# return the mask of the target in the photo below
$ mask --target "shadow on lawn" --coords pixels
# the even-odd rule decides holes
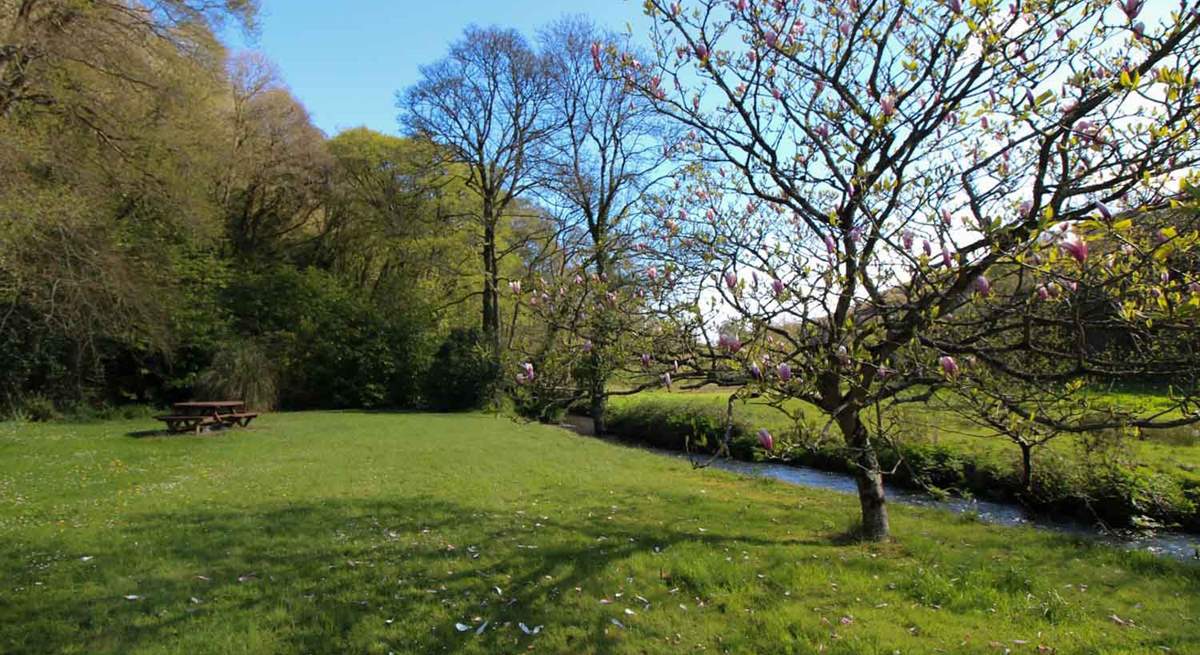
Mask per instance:
[[[793,547],[832,558],[866,576],[882,573],[889,564],[869,558],[849,558],[838,533],[811,538],[761,538],[767,529],[756,518],[699,534],[694,526],[667,525],[627,515],[544,519],[536,511],[483,511],[421,495],[389,501],[342,500],[242,511],[186,511],[139,515],[135,524],[117,528],[105,542],[119,545],[85,563],[64,544],[31,544],[0,540],[0,652],[127,652],[151,646],[170,652],[192,652],[199,643],[218,653],[218,644],[264,634],[277,652],[513,652],[537,643],[559,651],[609,653],[624,639],[663,643],[674,635],[663,624],[622,616],[623,604],[600,606],[599,599],[619,590],[665,601],[669,588],[682,587],[676,601],[707,593],[702,583],[678,572],[690,553],[755,546],[783,559]],[[531,638],[518,630],[517,623],[547,626],[547,632]],[[729,630],[748,629],[731,608]],[[474,616],[490,622],[488,630],[476,636]],[[1065,545],[1052,551],[1064,559],[1079,556]],[[614,627],[613,618],[636,624],[636,632]],[[663,499],[673,505],[689,502],[682,497]],[[470,624],[471,630],[459,633],[454,623]],[[636,566],[642,577],[628,583]],[[1033,566],[1055,567],[1049,559]],[[786,602],[780,593],[771,603]]]
[[[0,652],[126,652],[151,644],[174,651],[173,641],[189,634],[215,633],[229,639],[250,628],[287,643],[286,652],[363,652],[374,646],[398,652],[510,651],[546,638],[525,636],[516,624],[546,625],[567,650],[605,653],[623,632],[611,623],[626,605],[612,605],[610,613],[590,610],[614,587],[599,588],[621,562],[635,556],[663,557],[674,546],[691,542],[710,549],[733,545],[834,547],[829,540],[768,540],[629,522],[583,519],[568,522],[506,512],[482,512],[423,496],[393,502],[335,501],[246,512],[187,512],[141,515],[111,540],[123,548],[94,553],[85,564],[64,545],[39,544],[38,553],[60,552],[43,565],[29,566],[37,556],[29,545],[0,541],[0,576],[14,587],[0,591]],[[646,594],[686,585],[664,568],[655,580],[639,580],[627,594]],[[649,625],[639,625],[634,639],[666,639]],[[572,609],[570,595],[586,597],[587,611]],[[489,629],[476,636],[474,616],[490,621]],[[471,624],[471,631],[458,632],[455,622]]]

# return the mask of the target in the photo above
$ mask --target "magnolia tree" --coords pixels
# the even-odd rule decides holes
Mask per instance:
[[[706,361],[741,371],[747,393],[764,395],[784,409],[802,401],[821,410],[856,462],[864,539],[884,539],[889,533],[874,408],[956,392],[1015,434],[1174,424],[1197,420],[1190,377],[1197,364],[1196,324],[1200,277],[1184,263],[1198,240],[1188,185],[1196,161],[1200,16],[1193,0],[1152,16],[1142,1],[1038,0],[1005,4],[996,0],[700,1],[691,4],[646,0],[655,55],[648,62],[618,55],[626,83],[689,132],[669,149],[688,172],[658,208],[662,266],[688,275],[668,292],[690,295],[697,311],[686,314],[692,327],[714,324],[713,317],[738,320],[741,330],[687,341],[686,366]],[[1089,405],[1088,384],[1153,376],[1178,385],[1170,412],[1146,415],[1131,408]],[[1179,205],[1172,221],[1145,220],[1145,211]],[[715,302],[706,321],[694,319]]]
[[[555,251],[561,255],[512,289],[545,330],[541,338],[527,341],[528,361],[542,372],[525,388],[538,390],[538,400],[552,409],[586,398],[597,433],[605,433],[607,397],[612,393],[634,393],[639,387],[614,389],[612,377],[641,372],[641,356],[654,312],[639,278],[643,197],[659,185],[670,170],[664,163],[663,145],[669,126],[646,98],[627,86],[618,74],[620,63],[603,56],[601,44],[615,54],[618,39],[581,18],[565,18],[543,30],[541,36],[552,88],[549,116],[558,127],[547,143],[549,153],[540,186],[540,200],[556,217],[561,228]]]

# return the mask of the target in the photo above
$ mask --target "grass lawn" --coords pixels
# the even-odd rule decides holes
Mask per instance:
[[[957,452],[968,453],[982,462],[994,464],[1006,469],[1019,470],[1021,453],[1015,444],[950,412],[930,409],[915,404],[905,408],[904,423],[907,438],[932,441],[952,447]],[[1174,429],[1168,432],[1149,430],[1145,439],[1128,441],[1133,463],[1152,472],[1166,474],[1200,484],[1200,425]],[[723,409],[731,391],[711,387],[698,391],[682,392],[650,391],[631,396],[613,397],[614,408],[651,401],[707,404]],[[751,425],[768,427],[780,434],[790,426],[786,416],[758,399],[735,405],[735,415]],[[1159,409],[1162,399],[1156,396],[1133,393],[1104,392],[1104,401],[1128,407],[1141,408],[1145,411]],[[1070,458],[1076,455],[1076,436],[1064,434],[1043,448]],[[823,425],[826,419],[819,411],[795,401],[796,407],[808,407],[805,416],[818,425]],[[839,443],[842,435],[832,426],[830,433],[832,439]]]
[[[300,413],[266,415],[252,429],[215,435],[133,438],[128,433],[151,429],[152,421],[43,425],[0,424],[0,653],[678,653],[682,652],[751,653],[1200,653],[1200,566],[1082,544],[1062,535],[970,523],[934,511],[892,507],[896,541],[882,545],[848,544],[842,537],[858,511],[854,498],[734,476],[547,427],[480,415]]]

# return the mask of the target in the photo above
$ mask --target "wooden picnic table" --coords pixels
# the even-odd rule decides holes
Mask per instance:
[[[197,435],[205,428],[216,426],[233,427],[237,426],[246,427],[259,414],[244,411],[245,403],[239,400],[219,400],[215,401],[186,401],[172,404],[176,414],[155,417],[165,422],[169,431],[174,432],[194,431]]]

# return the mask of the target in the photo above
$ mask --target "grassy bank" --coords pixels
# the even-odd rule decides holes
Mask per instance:
[[[895,448],[883,448],[884,468],[894,471],[892,482],[912,487],[932,486],[960,493],[1007,500],[1020,500],[1049,512],[1069,514],[1086,519],[1099,518],[1117,527],[1154,522],[1200,532],[1200,433],[1194,426],[1167,431],[1147,431],[1142,439],[1125,438],[1099,449],[1081,437],[1065,435],[1035,451],[1033,491],[1026,494],[1022,484],[1020,452],[1016,445],[949,412],[909,406],[896,422]],[[610,423],[620,436],[676,449],[687,434],[713,434],[720,431],[708,424],[721,421],[730,391],[711,389],[697,392],[651,392],[613,399]],[[735,402],[735,456],[748,460],[756,457],[753,434],[759,427],[768,427],[775,435],[794,435],[797,429],[784,414],[760,401]],[[835,426],[821,437],[791,437],[792,448],[780,454],[791,462],[829,470],[848,471],[852,469]],[[1107,393],[1106,402],[1152,406],[1156,398]],[[824,426],[824,418],[814,409],[796,403],[811,432]]]
[[[953,653],[1107,653],[1200,652],[1200,568],[1075,541],[1062,535],[964,522],[941,512],[894,507],[895,542],[881,545],[850,544],[843,537],[857,511],[853,498],[734,476],[546,427],[479,415],[302,413],[267,415],[250,430],[197,437],[130,436],[155,427],[147,420],[79,425],[0,425],[0,653],[491,653],[496,652],[653,653],[704,652]]]

